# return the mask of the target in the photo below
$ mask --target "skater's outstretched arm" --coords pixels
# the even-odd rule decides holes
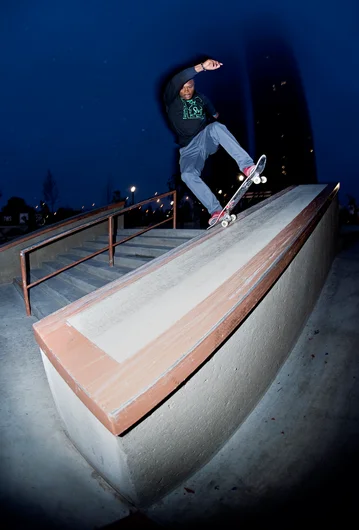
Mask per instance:
[[[212,59],[208,59],[202,63],[198,64],[193,67],[188,68],[180,72],[173,77],[167,85],[165,89],[164,96],[165,105],[169,106],[176,97],[181,89],[185,83],[194,77],[199,73],[204,71],[208,71],[215,70],[221,67],[222,63]]]

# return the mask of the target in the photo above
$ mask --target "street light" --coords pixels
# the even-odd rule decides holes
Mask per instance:
[[[135,186],[132,186],[130,190],[132,194],[132,205],[134,205],[134,195],[136,188]]]

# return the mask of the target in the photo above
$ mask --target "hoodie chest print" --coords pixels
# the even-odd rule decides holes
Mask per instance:
[[[183,119],[186,120],[200,119],[201,121],[204,117],[204,112],[203,103],[200,98],[196,97],[196,98],[189,100],[182,100],[183,104]]]

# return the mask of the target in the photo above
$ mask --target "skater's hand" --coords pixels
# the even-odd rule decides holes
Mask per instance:
[[[201,63],[205,70],[215,70],[219,68],[224,64],[222,63],[212,59],[207,59],[205,62]]]

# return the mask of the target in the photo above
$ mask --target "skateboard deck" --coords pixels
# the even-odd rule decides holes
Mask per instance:
[[[253,183],[257,184],[264,183],[267,181],[266,177],[260,176],[263,171],[265,167],[266,161],[266,156],[262,155],[258,160],[253,171],[250,176],[246,177],[240,186],[222,210],[220,215],[217,220],[211,225],[207,229],[207,230],[214,227],[219,223],[221,223],[223,227],[227,227],[229,223],[233,222],[236,218],[236,214],[231,214],[231,212],[235,207],[243,196],[248,190]],[[226,214],[221,217],[224,212]]]

